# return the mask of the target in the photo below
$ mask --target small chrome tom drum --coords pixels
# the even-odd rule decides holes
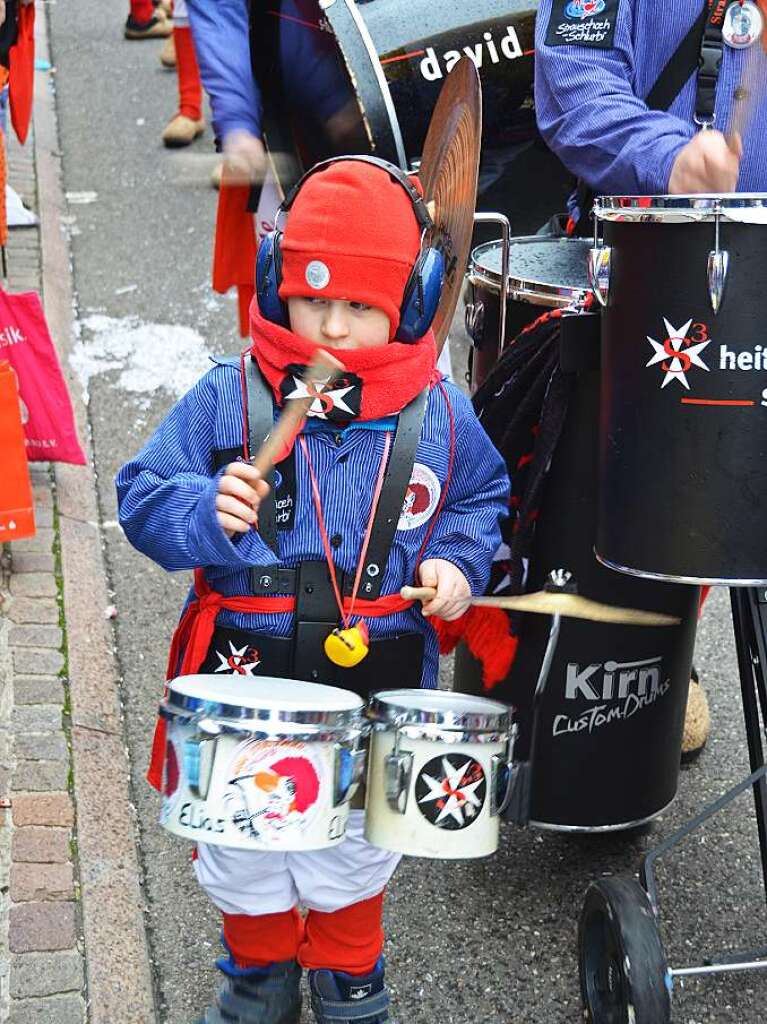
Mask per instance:
[[[507,281],[505,343],[512,341],[522,329],[547,310],[567,307],[589,296],[588,257],[591,243],[587,239],[546,237],[535,235],[510,238]],[[503,242],[496,240],[477,246],[471,255],[465,298],[466,306],[466,328],[473,342],[472,365],[472,385],[474,389],[482,383],[499,356],[500,316],[502,305],[502,282]]]
[[[508,706],[485,698],[439,690],[400,690],[381,691],[372,697],[366,713],[373,724],[368,765],[366,836],[376,846],[406,854],[439,859],[474,858],[490,855],[497,850],[499,838],[499,813],[507,797],[514,741]]]
[[[159,712],[167,722],[167,744],[163,777],[161,824],[173,834],[199,842],[264,851],[314,850],[335,845],[344,839],[350,800],[364,765],[362,739],[369,729],[363,717],[363,703],[357,695],[343,689],[295,680],[266,677],[248,679],[192,674],[171,681]]]

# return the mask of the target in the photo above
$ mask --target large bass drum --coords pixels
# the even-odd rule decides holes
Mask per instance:
[[[484,118],[479,204],[484,208],[503,209],[521,230],[533,230],[563,204],[568,176],[539,140],[532,101],[534,30],[538,0],[473,0],[439,5],[430,0],[273,0],[251,5],[251,45],[254,73],[263,98],[265,134],[279,183],[285,191],[307,167],[330,156],[356,152],[372,153],[407,169],[417,165],[434,105],[446,75],[464,53],[477,64],[482,80]]]
[[[633,828],[653,818],[669,804],[676,794],[684,717],[696,627],[700,588],[635,579],[605,569],[593,554],[597,512],[597,442],[599,419],[599,317],[580,314],[561,317],[559,371],[569,376],[569,399],[559,442],[553,453],[537,515],[526,584],[528,592],[541,589],[552,569],[566,568],[575,575],[581,595],[603,603],[671,614],[681,619],[679,626],[652,628],[563,619],[559,641],[540,708],[532,776],[531,823],[562,831],[595,832]],[[517,241],[510,260],[509,291],[515,293],[512,317],[534,319],[568,299],[571,303],[585,273],[585,251],[574,246],[543,239],[540,252]],[[547,641],[550,621],[546,615],[514,616],[520,646],[508,677],[489,693],[483,690],[479,665],[465,648],[456,655],[455,689],[491,697],[515,706],[520,732],[516,750],[523,760],[528,754],[533,724],[532,697]],[[506,427],[516,410],[516,398],[510,398],[503,358],[476,396],[482,422],[509,463],[512,476],[518,471],[517,460],[506,453]],[[474,303],[485,303],[484,323],[498,325],[501,289],[493,275],[494,251],[482,246],[472,254]],[[537,337],[551,331],[551,321],[525,332],[531,362],[538,360]],[[493,579],[493,589],[502,591],[505,571],[502,550]],[[565,276],[560,260],[551,256],[561,254],[574,263]],[[535,287],[520,288],[519,281],[534,278]],[[534,431],[540,436],[550,429],[539,422]]]

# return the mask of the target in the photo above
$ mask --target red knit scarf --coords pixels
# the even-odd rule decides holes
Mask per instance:
[[[308,413],[343,426],[353,419],[373,420],[398,413],[435,378],[436,348],[434,335],[430,332],[415,343],[392,342],[380,347],[332,351],[344,365],[347,370],[329,386],[309,384],[317,397]],[[251,308],[251,351],[266,379],[273,389],[278,404],[291,397],[305,396],[307,391],[299,376],[311,362],[319,346],[261,317],[254,299]]]

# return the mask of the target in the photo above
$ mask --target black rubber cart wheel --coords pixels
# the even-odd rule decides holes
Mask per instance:
[[[581,993],[587,1024],[668,1024],[671,1019],[671,979],[652,907],[643,888],[634,879],[608,878],[592,883],[587,891],[579,925],[579,962]]]

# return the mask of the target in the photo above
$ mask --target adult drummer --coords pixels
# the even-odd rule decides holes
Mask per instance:
[[[567,167],[596,194],[641,195],[767,191],[767,96],[750,97],[741,85],[750,48],[761,46],[766,0],[712,0],[675,0],[671,3],[654,0],[540,0],[536,32],[535,96],[538,125],[546,142]],[[730,133],[733,122],[745,115],[744,104],[750,114],[744,135]],[[584,214],[575,195],[570,201],[571,228]],[[761,88],[767,75],[767,59],[759,75]],[[700,131],[700,121],[712,127]],[[582,223],[580,233],[588,233],[588,227]]]
[[[712,0],[676,0],[673,4],[642,0],[541,0],[536,29],[535,97],[538,126],[546,142],[581,183],[570,199],[568,233],[590,234],[589,193],[637,195],[767,191],[767,90],[760,96],[750,96],[742,83],[749,58],[765,61],[753,79],[763,89],[767,72],[767,57],[750,53],[752,47],[762,47],[767,0]],[[709,728],[705,696],[695,679],[691,685],[682,754],[690,757],[705,745]]]

